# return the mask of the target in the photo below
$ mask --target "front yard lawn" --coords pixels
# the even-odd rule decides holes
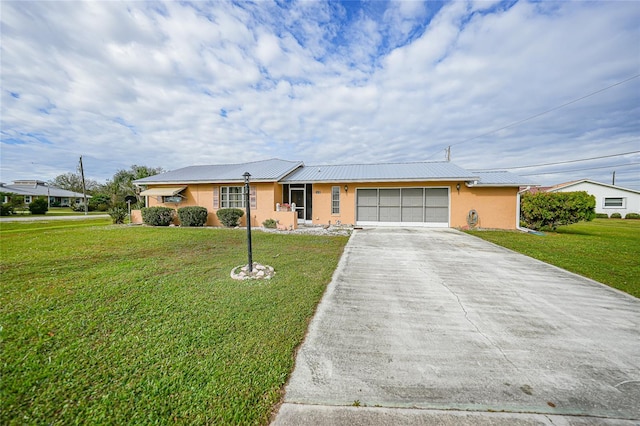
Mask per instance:
[[[51,223],[49,228],[28,223],[22,232],[15,223],[0,232],[2,254],[0,264],[0,351],[1,355],[0,424],[267,424],[294,364],[294,351],[303,339],[309,321],[338,262],[348,237],[269,234],[253,232],[254,261],[273,266],[277,275],[270,281],[235,281],[228,276],[235,266],[246,263],[246,234],[244,230],[134,227],[118,226],[79,226],[77,222]]]
[[[547,232],[543,237],[519,232],[499,231],[469,231],[468,233],[521,253],[606,284],[640,298],[640,220],[606,219],[596,219],[591,222],[582,222],[558,228],[557,232]]]

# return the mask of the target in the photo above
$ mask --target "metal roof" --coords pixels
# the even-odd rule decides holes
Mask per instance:
[[[183,183],[206,182],[244,182],[243,174],[248,171],[251,175],[251,181],[277,181],[304,164],[302,162],[281,160],[279,159],[270,159],[266,160],[246,163],[232,164],[208,165],[191,166],[171,171],[134,181],[135,184]]]
[[[547,192],[555,192],[565,188],[571,187],[579,184],[586,183],[594,185],[606,187],[623,191],[626,191],[638,194],[640,194],[640,191],[619,186],[610,184],[603,183],[595,181],[588,179],[580,179],[582,180],[573,181],[560,184],[554,186],[548,189]]]
[[[449,162],[415,162],[413,163],[354,164],[336,165],[304,166],[281,180],[282,183],[309,182],[365,182],[404,181],[434,181],[457,180],[478,180],[478,174],[470,172]]]
[[[61,197],[66,198],[82,198],[83,194],[67,190],[52,186],[47,186],[41,181],[32,181],[35,183],[25,184],[17,184],[9,185],[3,184],[0,188],[0,192],[12,193],[17,195]],[[88,194],[86,198],[92,198]]]
[[[483,171],[481,172],[472,172],[480,177],[479,178],[476,186],[535,186],[537,185],[520,176],[506,171]]]

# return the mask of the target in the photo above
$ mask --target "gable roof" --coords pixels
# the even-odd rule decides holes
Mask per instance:
[[[582,180],[573,181],[559,184],[549,188],[547,192],[553,192],[580,184],[587,183],[595,185],[629,192],[637,194],[640,194],[640,191],[622,187],[615,185],[607,184],[595,181],[588,179],[580,179]]]
[[[2,184],[0,187],[0,192],[5,192],[25,196],[45,196],[56,197],[81,198],[85,195],[82,194],[52,186],[48,186],[42,181],[37,181],[16,181],[11,185]],[[91,196],[87,194],[87,198],[91,198]]]
[[[293,183],[369,182],[416,182],[463,181],[472,182],[472,186],[516,186],[533,185],[520,176],[504,171],[493,171],[475,172],[466,170],[450,162],[421,162],[397,163],[323,165],[305,166],[303,162],[272,159],[246,163],[214,165],[191,166],[133,181],[138,185],[160,184],[173,185],[191,183],[229,183],[244,182],[243,174],[248,171],[251,175],[251,181]]]
[[[286,183],[307,182],[374,182],[397,181],[435,181],[458,180],[475,180],[479,178],[477,174],[468,171],[449,162],[416,162],[412,163],[353,164],[337,165],[304,166],[281,180]]]
[[[303,162],[275,159],[245,163],[231,164],[191,166],[174,170],[149,177],[136,180],[133,182],[140,185],[151,184],[192,183],[217,182],[244,182],[243,174],[248,171],[251,175],[251,181],[278,181],[285,176],[303,165]]]

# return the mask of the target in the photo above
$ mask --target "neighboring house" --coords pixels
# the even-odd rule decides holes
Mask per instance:
[[[560,192],[585,191],[596,198],[596,213],[605,213],[610,216],[614,213],[618,213],[624,218],[627,213],[640,213],[640,191],[625,188],[618,186],[602,183],[586,179],[577,181],[569,182],[554,186],[548,189],[547,192]]]
[[[362,226],[374,225],[405,226],[466,227],[470,212],[477,216],[477,226],[487,228],[515,229],[518,224],[518,190],[520,185],[532,185],[518,176],[507,172],[475,172],[466,170],[449,162],[432,162],[306,166],[301,162],[273,159],[249,163],[188,167],[133,181],[137,186],[146,188],[139,194],[146,197],[147,206],[166,206],[174,208],[196,205],[206,207],[210,212],[207,225],[220,226],[215,213],[218,209],[232,207],[245,209],[243,173],[251,173],[250,184],[251,224],[259,227],[265,219],[276,219],[281,228],[295,228],[299,224],[323,225],[338,224]],[[140,213],[133,214],[133,221],[141,222]],[[293,211],[286,211],[290,206]]]
[[[33,201],[36,197],[49,197],[49,204],[63,207],[67,207],[75,204],[79,204],[83,202],[83,194],[74,192],[51,186],[48,186],[45,182],[37,180],[15,180],[11,186],[0,182],[0,193],[9,194],[4,196],[3,203],[9,202],[12,194],[19,195],[24,197],[24,204],[27,205]],[[87,199],[91,198],[88,194]]]

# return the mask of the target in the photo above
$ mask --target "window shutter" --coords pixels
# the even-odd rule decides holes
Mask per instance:
[[[219,188],[218,186],[214,186],[213,191],[213,208],[215,209],[219,209]]]
[[[255,186],[250,186],[250,206],[252,209],[256,209],[257,207],[257,191]]]

